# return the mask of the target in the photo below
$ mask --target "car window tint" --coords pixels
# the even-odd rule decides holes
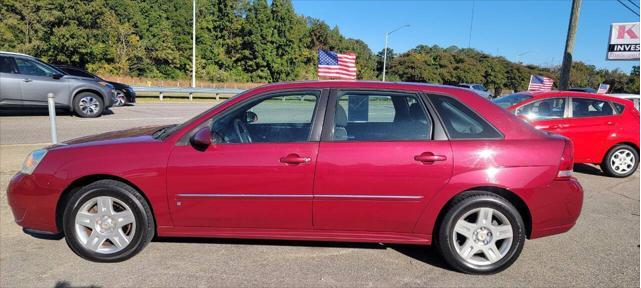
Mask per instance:
[[[617,114],[621,114],[624,110],[625,109],[625,105],[618,103],[614,102],[616,103],[612,103],[614,106]]]
[[[572,116],[577,118],[584,117],[592,117],[612,115],[614,114],[612,107],[609,102],[596,99],[582,98],[572,98]]]
[[[565,98],[549,98],[537,101],[536,101],[520,107],[516,111],[516,115],[521,115],[530,120],[535,120],[556,119],[564,117],[565,109]]]
[[[213,123],[212,130],[216,143],[259,143],[282,142],[302,142],[308,140],[319,94],[311,93],[302,93],[273,96],[248,103],[236,109]]]
[[[26,75],[39,76],[52,76],[58,72],[51,68],[41,64],[34,61],[18,58],[16,58],[15,61],[20,74]]]
[[[435,95],[431,95],[430,97],[446,128],[450,138],[453,139],[493,139],[502,138],[502,135],[486,121],[469,108],[457,100],[451,97]]]
[[[76,69],[66,68],[67,69],[62,69],[66,72],[71,75],[76,76],[91,78],[94,78],[94,75],[88,73],[84,71]]]
[[[13,58],[10,57],[0,56],[0,73],[16,73]]]
[[[432,121],[416,95],[367,93],[359,92],[343,92],[338,99],[334,120],[333,141],[391,141],[414,140],[427,140],[431,138]]]
[[[524,101],[529,99],[533,97],[529,94],[525,93],[514,93],[516,94],[512,94],[493,99],[492,102],[496,104],[505,109]]]

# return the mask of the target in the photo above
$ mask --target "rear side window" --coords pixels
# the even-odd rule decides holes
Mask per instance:
[[[613,115],[614,113],[613,109],[609,102],[596,99],[582,98],[572,98],[572,117],[578,117],[576,118],[587,117],[593,117]]]
[[[444,124],[451,139],[495,139],[502,138],[501,134],[485,120],[469,108],[457,100],[451,97],[436,95],[429,95]]]
[[[432,122],[417,95],[391,93],[345,92],[339,95],[334,120],[333,141],[394,141],[427,140],[431,139]]]
[[[17,72],[13,58],[4,56],[0,56],[0,73],[10,73],[17,74]]]
[[[617,114],[621,114],[624,111],[625,107],[623,104],[618,103],[614,102],[616,103],[612,103],[615,109]]]

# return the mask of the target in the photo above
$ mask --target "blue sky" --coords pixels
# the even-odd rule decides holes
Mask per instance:
[[[405,24],[412,25],[392,34],[389,46],[397,52],[404,52],[420,44],[467,47],[468,43],[473,2],[468,0],[436,1],[432,0],[414,1],[382,1],[360,0],[344,1],[312,0],[293,0],[297,13],[325,20],[332,27],[337,25],[344,36],[364,40],[374,52],[382,50],[384,46],[384,36],[386,32]],[[503,56],[510,60],[546,66],[561,65],[571,6],[571,0],[476,0],[474,4],[474,16],[471,41],[471,47],[493,55]],[[638,61],[605,61],[610,23],[615,22],[639,22],[639,17],[628,10],[615,0],[584,0],[582,4],[574,52],[574,59],[603,68],[613,69],[618,68],[628,73],[633,65],[639,65]],[[640,0],[633,0],[638,6]]]

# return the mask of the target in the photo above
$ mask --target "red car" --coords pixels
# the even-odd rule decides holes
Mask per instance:
[[[623,99],[591,93],[564,91],[552,91],[548,92],[525,92],[513,94],[492,100],[498,105],[509,110],[524,119],[532,123],[536,128],[568,137],[575,143],[574,161],[578,163],[600,164],[603,172],[609,176],[618,177],[626,177],[632,175],[636,170],[639,164],[640,115],[633,102]]]
[[[105,262],[122,261],[141,251],[154,235],[162,237],[220,237],[399,243],[435,246],[454,268],[469,273],[493,273],[506,268],[514,262],[520,253],[526,238],[532,239],[568,231],[575,223],[582,208],[583,190],[572,175],[572,142],[561,136],[549,136],[471,91],[454,87],[395,83],[322,81],[273,84],[247,91],[178,126],[144,128],[86,137],[32,152],[21,172],[12,178],[8,188],[8,199],[17,223],[28,233],[37,236],[63,234],[72,251],[88,260]]]

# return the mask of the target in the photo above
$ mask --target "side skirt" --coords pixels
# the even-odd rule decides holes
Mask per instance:
[[[285,240],[320,241],[343,242],[356,242],[402,244],[431,245],[431,235],[421,234],[396,233],[386,232],[348,231],[314,230],[296,230],[274,229],[236,228],[191,227],[179,227],[161,226],[156,229],[159,237],[186,237],[219,238],[254,239]]]

